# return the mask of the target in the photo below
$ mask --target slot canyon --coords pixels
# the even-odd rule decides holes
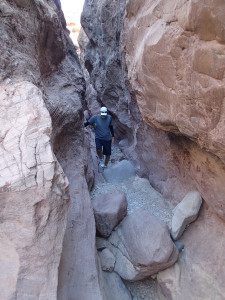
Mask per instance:
[[[54,300],[141,300],[225,300],[225,109],[225,0],[85,0],[81,18],[81,29],[78,39],[79,47],[75,46],[70,38],[60,0],[1,0],[0,5],[0,154],[0,300]],[[98,115],[102,105],[108,108],[108,114],[112,116],[115,139],[109,164],[104,171],[99,168],[94,139],[94,129],[83,125],[94,115]]]

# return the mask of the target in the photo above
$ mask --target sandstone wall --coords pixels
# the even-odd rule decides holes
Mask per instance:
[[[221,178],[225,178],[224,167],[225,158],[224,147],[225,143],[224,134],[225,120],[224,99],[225,93],[224,82],[225,78],[224,15],[225,3],[221,1],[170,1],[151,1],[143,2],[130,0],[127,4],[123,35],[123,51],[125,55],[129,79],[137,97],[137,102],[143,118],[147,124],[173,133],[179,136],[184,136],[193,141],[197,144],[196,150],[187,149],[187,155],[190,165],[188,172],[196,183],[196,187],[201,191],[203,197],[223,219],[224,217],[224,188]],[[211,157],[205,152],[212,153]],[[196,158],[196,151],[200,151]],[[180,155],[177,160],[181,160]]]
[[[84,136],[83,128],[83,112],[85,83],[76,52],[66,30],[64,17],[60,8],[60,1],[52,1],[2,0],[0,4],[0,16],[1,20],[0,33],[0,107],[1,112],[0,161],[0,205],[1,217],[0,234],[1,238],[0,247],[1,299],[61,299],[76,298],[70,288],[77,276],[76,284],[80,287],[76,299],[86,299],[90,295],[88,285],[94,285],[98,297],[100,292],[95,249],[95,231],[94,220],[88,192],[93,182],[92,164],[88,160],[87,152],[82,147],[88,148],[88,143]],[[92,281],[88,283],[89,277],[82,272],[87,264]],[[58,272],[60,262],[59,283],[58,285]],[[63,258],[60,263],[61,253]]]
[[[149,178],[151,184],[166,196],[178,202],[189,189],[199,189],[205,201],[224,219],[224,203],[223,199],[224,187],[221,179],[225,178],[224,161],[223,121],[224,111],[223,103],[224,95],[224,67],[223,63],[224,47],[222,40],[223,30],[221,11],[217,9],[219,2],[208,2],[201,6],[198,1],[180,2],[173,1],[171,6],[161,1],[148,1],[143,3],[139,1],[130,1],[110,2],[106,0],[102,2],[96,1],[87,1],[82,16],[82,25],[89,39],[85,49],[84,64],[90,74],[90,81],[97,94],[96,98],[100,105],[104,103],[109,109],[116,121],[116,132],[122,148],[126,149],[126,153],[135,163],[140,174]],[[218,13],[218,26],[208,25],[215,22],[215,17]],[[122,42],[122,50],[119,46]],[[219,77],[213,73],[219,73]]]
[[[84,64],[90,75],[90,83],[96,94],[91,97],[98,104],[92,105],[90,96],[89,107],[92,113],[96,113],[96,107],[103,104],[107,106],[115,121],[116,138],[127,157],[134,162],[139,174],[148,178],[151,184],[174,204],[181,200],[185,193],[191,190],[198,190],[204,200],[204,210],[196,226],[191,225],[183,237],[185,249],[181,258],[172,270],[168,269],[165,274],[158,276],[160,299],[199,299],[203,296],[208,300],[213,294],[219,299],[224,293],[223,284],[218,281],[210,286],[211,292],[205,287],[206,282],[213,282],[220,272],[218,262],[225,236],[220,233],[224,230],[224,191],[225,168],[224,163],[224,50],[224,1],[141,1],[136,0],[122,1],[86,1],[82,15],[82,26],[88,38],[82,45],[84,52]],[[188,285],[187,280],[198,283],[194,286]],[[204,237],[199,238],[204,231]]]
[[[0,87],[1,119],[1,145],[0,149],[1,163],[1,172],[0,181],[1,191],[0,195],[1,211],[1,224],[0,228],[1,236],[1,299],[30,299],[38,296],[42,299],[55,299],[58,281],[57,271],[62,248],[62,242],[66,224],[66,217],[69,204],[69,183],[52,150],[50,138],[52,128],[50,115],[45,106],[42,94],[39,89],[30,82],[24,81],[17,83],[9,83],[3,82]]]

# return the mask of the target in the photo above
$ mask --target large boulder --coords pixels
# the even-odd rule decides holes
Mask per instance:
[[[126,216],[127,212],[127,202],[126,197],[124,193],[118,190],[112,190],[107,193],[100,196],[96,196],[92,201],[94,212],[96,223],[96,227],[99,233],[104,237],[108,237],[111,233],[114,227],[117,226],[120,221]]]
[[[202,199],[200,194],[196,191],[190,191],[184,198],[175,208],[174,210],[174,214],[172,218],[172,225],[171,234],[173,239],[176,240],[180,238],[183,233],[185,229],[191,222],[195,221],[197,217],[202,203]]]
[[[172,241],[170,237],[169,230],[166,224],[156,218],[147,211],[143,210],[140,210],[130,215],[129,215],[124,219],[110,238],[110,241],[112,245],[111,250],[114,254],[116,258],[116,262],[114,270],[124,279],[130,281],[135,281],[143,279],[155,274],[159,271],[167,268],[173,265],[177,261],[179,253]]]

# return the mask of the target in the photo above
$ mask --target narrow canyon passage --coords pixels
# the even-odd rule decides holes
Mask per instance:
[[[112,150],[111,162],[109,164],[107,172],[110,173],[110,168],[116,169],[110,177],[107,182],[102,175],[102,173],[96,175],[96,181],[91,193],[92,202],[95,197],[106,194],[110,191],[118,190],[125,193],[128,202],[127,215],[131,214],[141,209],[147,210],[148,211],[171,227],[172,213],[171,206],[170,208],[168,203],[161,194],[152,188],[147,179],[141,178],[137,175],[126,172],[126,168],[123,164],[125,157],[123,153],[119,149],[117,145],[115,145]],[[137,300],[139,299],[158,300],[157,281],[150,277],[148,279],[135,282],[124,281],[126,286],[130,292],[132,299]],[[97,248],[109,247],[107,240],[97,236]],[[110,293],[107,299],[117,299]],[[96,172],[98,172],[97,165],[96,161]],[[112,289],[109,284],[108,290]],[[118,174],[120,177],[119,181],[117,178]],[[95,154],[93,159],[96,159]],[[121,176],[121,173],[125,174]],[[123,180],[121,180],[122,176],[123,176]]]
[[[0,226],[0,299],[9,300],[19,299],[62,300],[117,300],[122,299],[181,300],[223,300],[225,293],[225,229],[225,135],[225,35],[225,3],[221,0],[156,0],[86,0],[81,17],[81,29],[78,40],[80,46],[75,47],[69,35],[60,0],[0,0],[0,9]],[[105,105],[114,121],[116,144],[108,169],[101,175],[97,167],[98,162],[91,130],[83,127],[86,118],[99,113],[99,108]],[[113,218],[109,218],[103,231],[97,221],[101,216],[96,208],[103,195],[104,200],[100,208],[107,204],[113,209],[119,208]],[[121,180],[123,173],[132,172]]]
[[[123,152],[135,167],[138,175],[149,180],[150,184],[168,201],[170,207],[174,207],[191,191],[198,191],[203,199],[203,203],[197,221],[191,224],[180,239],[185,246],[176,264],[166,270],[158,273],[157,278],[158,289],[157,294],[160,299],[213,299],[215,296],[223,300],[224,291],[223,284],[225,276],[224,270],[217,262],[218,257],[224,257],[222,250],[225,241],[224,228],[224,180],[225,176],[224,159],[224,137],[221,131],[224,126],[224,59],[225,55],[224,40],[224,4],[220,1],[173,1],[169,3],[165,1],[106,1],[86,1],[81,18],[82,28],[79,39],[81,51],[81,62],[87,84],[86,96],[87,106],[91,115],[96,114],[101,105],[107,106],[115,121],[116,137]],[[214,61],[219,61],[220,68]]]

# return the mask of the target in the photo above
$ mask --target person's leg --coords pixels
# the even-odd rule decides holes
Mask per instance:
[[[105,166],[107,166],[110,158],[110,155],[106,155],[105,160]]]
[[[111,141],[104,141],[103,146],[103,153],[106,157],[105,158],[105,166],[107,166],[110,158],[111,152]]]
[[[102,149],[101,151],[101,149],[97,149],[97,152],[99,159],[103,159]]]
[[[96,151],[99,158],[99,159],[103,159],[102,149],[102,145],[101,140],[97,139],[95,139],[96,147]]]

